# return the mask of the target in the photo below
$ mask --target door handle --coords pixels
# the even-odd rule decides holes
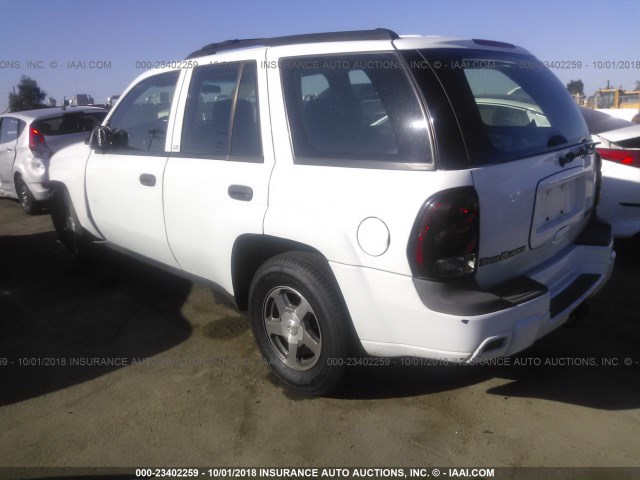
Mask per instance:
[[[231,198],[242,201],[251,201],[253,196],[253,191],[251,187],[243,185],[230,185],[228,189],[228,194]]]
[[[156,178],[154,175],[150,174],[141,174],[139,178],[140,182],[142,185],[151,187],[155,186],[156,182]]]

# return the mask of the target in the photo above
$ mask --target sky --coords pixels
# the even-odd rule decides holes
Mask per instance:
[[[363,1],[249,0],[219,1],[111,0],[104,2],[81,0],[0,0],[2,27],[0,31],[0,113],[8,106],[8,94],[24,74],[36,80],[39,86],[60,103],[63,98],[82,93],[91,94],[97,103],[104,103],[108,96],[121,93],[151,63],[181,59],[206,44],[227,39],[265,37],[315,32],[366,29],[384,27],[402,34],[438,35],[499,40],[522,46],[544,61],[553,63],[553,71],[565,84],[570,80],[582,79],[587,95],[607,85],[632,90],[640,76],[640,0],[564,0],[519,1],[515,0],[427,0]]]

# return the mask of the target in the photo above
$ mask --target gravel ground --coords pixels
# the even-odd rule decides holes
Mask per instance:
[[[620,242],[614,277],[592,303],[588,316],[575,326],[562,328],[500,366],[399,366],[362,368],[352,371],[344,388],[332,398],[302,398],[282,388],[262,361],[244,314],[230,307],[212,291],[111,252],[101,251],[94,263],[81,265],[57,242],[48,215],[26,216],[15,201],[0,200],[0,361],[7,358],[7,366],[0,365],[0,466],[471,466],[640,466],[640,296],[638,292],[639,247],[629,242]]]

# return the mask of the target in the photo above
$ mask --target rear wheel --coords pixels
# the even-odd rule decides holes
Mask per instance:
[[[29,215],[33,215],[39,212],[38,204],[23,178],[19,176],[16,180],[15,185],[18,199],[24,211]]]
[[[348,327],[348,315],[333,275],[326,261],[318,255],[304,252],[293,252],[274,257],[263,264],[256,273],[251,285],[249,305],[254,335],[265,359],[284,383],[291,388],[305,394],[314,395],[327,394],[337,387],[344,373],[349,347],[350,331]]]

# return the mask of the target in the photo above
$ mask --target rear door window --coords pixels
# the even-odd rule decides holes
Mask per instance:
[[[284,85],[287,113],[291,132],[296,163],[364,167],[381,167],[395,165],[423,165],[432,163],[431,147],[425,115],[401,61],[394,54],[376,54],[300,57],[282,59],[280,67]]]
[[[589,139],[590,135],[580,111],[562,83],[540,62],[532,56],[485,50],[452,51],[435,49],[419,51],[426,62],[411,65],[413,69],[426,68],[432,69],[446,92],[454,111],[464,139],[472,166],[514,160],[572,146]],[[429,92],[424,91],[425,98],[429,99]]]
[[[257,69],[256,62],[244,62],[240,63],[225,63],[203,66],[195,69],[191,79],[182,130],[181,153],[191,156],[211,158],[242,160],[254,162],[262,161],[262,152],[259,125],[259,112],[257,100]]]

